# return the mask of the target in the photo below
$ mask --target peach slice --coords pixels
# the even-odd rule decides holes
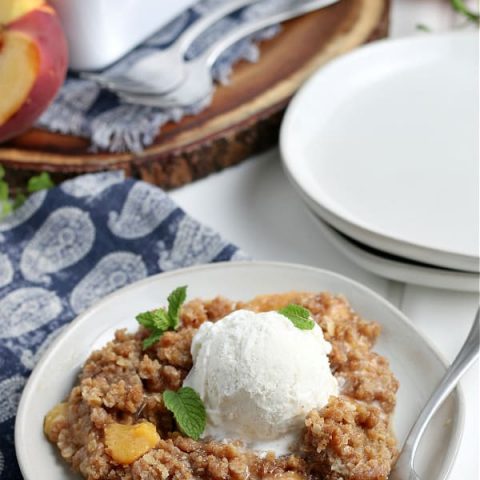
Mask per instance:
[[[115,423],[107,425],[105,429],[105,442],[107,449],[107,453],[109,453],[113,460],[118,463],[127,465],[132,463],[157,445],[160,439],[155,426],[149,422],[144,422],[133,425],[127,425]]]
[[[56,442],[58,439],[59,430],[66,424],[67,415],[68,411],[68,403],[59,403],[52,408],[47,414],[44,420],[44,432],[48,439],[53,442]]]
[[[29,12],[33,10],[38,8],[44,4],[44,0],[1,0],[0,15],[0,24],[7,24]]]
[[[0,47],[0,85],[9,87],[8,95],[4,95],[0,96],[0,124],[3,124],[19,110],[32,89],[38,74],[40,63],[40,55],[37,47],[27,36],[22,33],[13,31],[3,35]]]
[[[51,102],[64,80],[67,68],[68,60],[66,40],[58,18],[54,10],[43,2],[35,0],[0,0],[0,142],[12,137],[30,127]],[[1,24],[6,20],[11,22],[7,24]],[[27,8],[35,8],[29,12]]]

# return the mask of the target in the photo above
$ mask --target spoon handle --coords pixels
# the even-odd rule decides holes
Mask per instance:
[[[178,48],[179,52],[183,55],[194,41],[211,26],[219,20],[240,9],[258,2],[260,0],[230,0],[230,1],[222,3],[217,6],[204,16],[200,18],[182,33],[175,43],[175,47]]]
[[[210,69],[215,62],[225,50],[239,41],[265,28],[303,15],[334,4],[340,0],[317,0],[303,1],[293,0],[285,9],[266,17],[255,19],[236,28],[232,32],[215,43],[205,52],[198,58],[201,62],[205,62]]]
[[[457,356],[449,368],[446,374],[437,387],[424,407],[408,435],[400,456],[397,461],[399,467],[403,464],[408,463],[413,470],[413,459],[420,440],[429,422],[443,402],[455,387],[461,377],[471,365],[478,357],[479,353],[479,338],[480,334],[479,325],[480,308],[476,314],[474,321],[468,336],[465,342]]]

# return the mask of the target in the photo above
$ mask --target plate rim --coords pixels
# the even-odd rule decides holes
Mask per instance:
[[[457,251],[440,249],[409,240],[403,240],[386,234],[360,220],[339,213],[337,209],[323,203],[314,195],[311,188],[303,186],[301,179],[295,173],[296,169],[296,162],[290,152],[292,141],[295,145],[295,126],[292,118],[304,102],[310,98],[319,77],[328,76],[340,66],[374,55],[381,55],[385,50],[417,47],[418,43],[430,45],[441,42],[446,45],[456,42],[466,41],[475,37],[473,31],[452,31],[431,34],[427,36],[412,36],[395,39],[384,39],[363,46],[340,57],[334,59],[326,65],[316,70],[297,92],[286,109],[280,130],[279,143],[282,165],[286,176],[305,202],[321,216],[343,233],[360,240],[384,251],[434,265],[466,271],[480,272],[480,254],[475,256]]]
[[[87,318],[117,297],[121,296],[125,291],[138,289],[150,283],[154,283],[163,278],[203,271],[214,270],[248,268],[267,268],[292,269],[330,276],[352,285],[368,296],[372,297],[393,313],[415,333],[430,350],[444,368],[448,369],[448,363],[443,355],[406,315],[379,294],[368,287],[348,277],[329,270],[296,263],[272,261],[254,261],[242,260],[240,261],[228,261],[197,265],[159,273],[130,284],[104,297],[72,320],[44,353],[35,367],[30,374],[22,392],[16,415],[14,427],[14,441],[15,451],[20,471],[26,480],[35,480],[28,476],[24,466],[28,461],[22,447],[23,424],[27,419],[26,409],[29,399],[35,391],[33,386],[41,379],[40,372],[66,336]],[[442,468],[441,474],[444,480],[447,479],[457,457],[464,433],[465,419],[465,399],[463,389],[460,382],[450,395],[456,395],[458,404],[456,415],[458,419],[452,435],[453,446],[451,452],[451,461]]]
[[[323,219],[310,209],[308,209],[309,214],[315,222],[316,226],[323,232],[332,245],[352,261],[364,269],[384,278],[395,281],[445,290],[451,290],[463,292],[476,292],[480,277],[478,273],[452,270],[438,271],[439,269],[421,265],[411,265],[394,259],[386,258],[369,251],[362,249],[360,245],[353,244],[347,236],[344,237]],[[413,274],[408,276],[408,273],[395,275],[389,274],[387,270],[392,268],[405,270],[410,268]],[[382,265],[378,268],[370,266],[374,262],[382,262]],[[465,282],[476,283],[477,286],[466,288]],[[446,284],[446,282],[457,282],[461,284],[455,285],[452,283]],[[435,277],[440,278],[442,276],[443,280],[435,280]],[[426,280],[419,281],[419,277]]]

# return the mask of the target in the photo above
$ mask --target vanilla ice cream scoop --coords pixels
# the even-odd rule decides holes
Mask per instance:
[[[260,451],[273,450],[278,456],[288,453],[291,445],[300,438],[306,414],[311,410],[325,406],[330,396],[339,394],[337,382],[331,372],[327,355],[331,350],[331,345],[324,339],[322,330],[316,324],[312,330],[300,330],[286,317],[276,312],[257,313],[245,310],[239,310],[214,323],[206,321],[194,336],[192,344],[193,367],[183,384],[197,391],[204,403],[207,414],[207,427],[203,435],[219,440],[241,440],[250,448]]]

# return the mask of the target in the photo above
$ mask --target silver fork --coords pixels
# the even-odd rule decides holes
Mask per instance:
[[[211,26],[221,19],[242,8],[260,1],[261,0],[230,0],[224,2],[196,21],[179,36],[173,44],[166,48],[149,54],[139,59],[132,64],[127,72],[121,74],[97,73],[81,72],[80,77],[92,80],[109,89],[123,91],[127,93],[143,93],[162,94],[170,91],[179,85],[184,80],[185,74],[184,66],[185,62],[184,57],[191,44],[204,32]]]
[[[472,364],[479,355],[479,314],[480,310],[477,310],[476,316],[466,341],[445,375],[425,406],[410,431],[406,439],[400,455],[389,477],[389,480],[421,480],[414,468],[414,460],[417,449],[422,436],[429,422],[443,402],[455,387],[461,377]]]
[[[291,7],[264,18],[260,18],[244,24],[234,30],[226,36],[220,39],[203,53],[194,59],[185,63],[185,79],[177,88],[163,95],[135,94],[127,94],[117,90],[117,92],[122,100],[131,103],[168,109],[179,107],[190,107],[207,103],[214,89],[211,73],[211,69],[215,62],[225,50],[242,39],[272,25],[279,23],[334,4],[341,0],[311,0],[303,2],[294,1]]]

